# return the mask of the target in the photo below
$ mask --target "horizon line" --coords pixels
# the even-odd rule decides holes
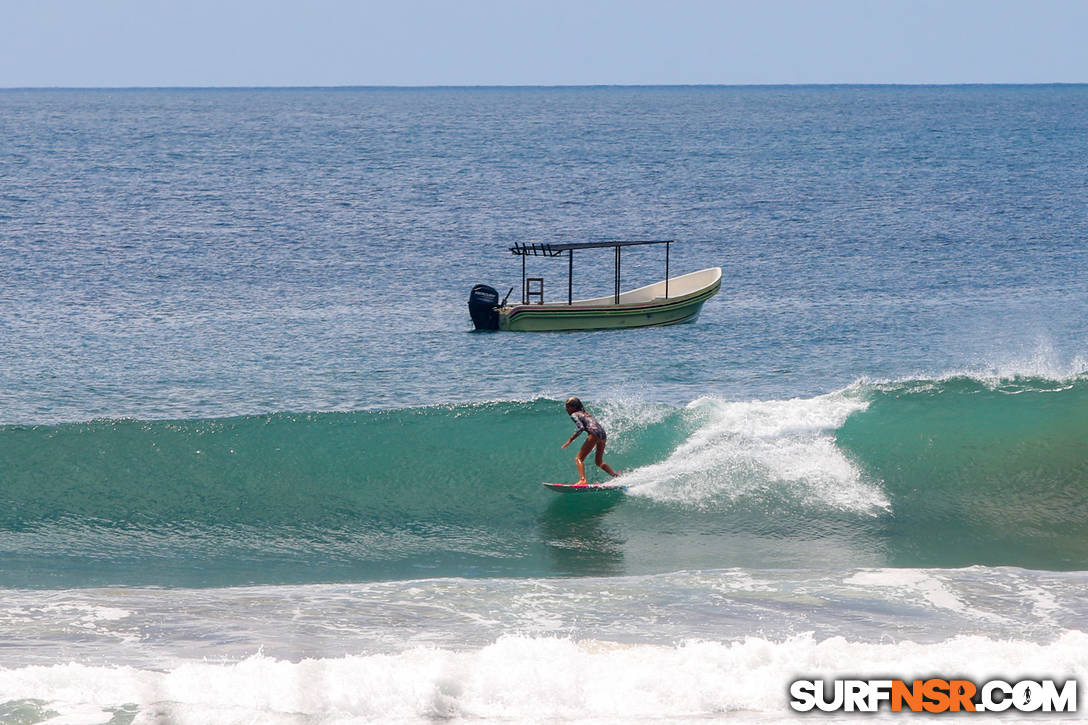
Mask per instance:
[[[28,85],[0,86],[0,91],[101,90],[353,90],[493,89],[660,88],[794,88],[817,87],[978,87],[1079,86],[1088,85],[1088,81],[994,82],[955,81],[943,82],[835,82],[730,83],[629,83],[485,84],[394,84],[262,85],[51,85],[32,86]]]

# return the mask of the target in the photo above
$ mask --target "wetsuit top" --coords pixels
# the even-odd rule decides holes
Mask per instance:
[[[606,433],[603,427],[592,415],[584,411],[576,411],[570,414],[576,425],[578,432],[584,431],[588,434],[593,435],[602,440],[606,440]]]

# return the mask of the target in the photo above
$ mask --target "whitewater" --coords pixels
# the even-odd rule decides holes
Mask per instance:
[[[250,722],[340,722],[430,719],[682,719],[724,715],[757,721],[781,715],[783,684],[815,672],[828,677],[888,670],[909,679],[936,672],[1013,681],[1053,671],[1079,677],[1088,672],[1081,480],[1087,386],[1084,378],[980,380],[959,376],[942,380],[865,384],[813,399],[739,402],[702,398],[685,406],[603,403],[599,418],[619,438],[615,456],[650,461],[625,473],[630,488],[624,499],[588,500],[556,495],[535,485],[541,461],[502,460],[466,471],[486,447],[442,454],[502,415],[520,438],[558,441],[549,429],[559,400],[344,414],[316,414],[178,422],[113,421],[0,429],[7,471],[28,458],[43,481],[80,478],[81,486],[15,485],[34,494],[11,504],[0,541],[5,561],[0,628],[9,639],[0,680],[9,715],[35,722]],[[427,456],[443,456],[420,487],[403,478],[400,450],[367,457],[368,446],[394,444],[368,428],[377,425],[416,445],[450,435]],[[310,482],[311,495],[299,500],[273,480],[285,462]],[[233,481],[227,491],[197,484],[210,470]],[[1010,449],[1033,443],[1047,454],[1049,465]],[[104,469],[70,467],[91,449]],[[1009,498],[1008,506],[970,504],[985,493]],[[927,430],[925,459],[905,430]],[[473,485],[480,471],[487,480],[505,474],[510,487]],[[251,478],[261,482],[261,505],[250,502]],[[917,492],[935,478],[957,487]],[[345,462],[346,450],[363,451],[358,468]],[[53,461],[33,455],[48,440]]]
[[[783,684],[804,676],[846,677],[889,670],[908,679],[948,671],[980,682],[998,675],[1011,681],[1053,672],[1080,678],[1088,671],[1088,637],[1077,628],[1085,616],[1084,575],[1046,575],[1022,569],[968,570],[863,569],[852,572],[728,570],[613,579],[505,580],[436,579],[363,585],[176,590],[86,590],[64,593],[7,592],[4,625],[38,646],[14,649],[17,659],[0,671],[0,691],[15,697],[4,706],[7,716],[46,722],[230,722],[348,722],[447,719],[581,720],[688,719],[719,717],[755,722],[783,718]]]
[[[787,691],[792,679],[845,677],[1088,678],[1088,445],[1088,223],[1080,197],[1088,172],[1075,150],[1088,147],[1088,93],[1083,86],[842,88],[341,89],[0,91],[0,524],[0,721],[23,723],[218,723],[776,721],[792,718]],[[505,290],[521,277],[510,243],[671,238],[674,273],[722,265],[724,286],[693,325],[596,333],[473,333],[465,302],[477,282]],[[608,462],[625,471],[625,495],[559,496],[539,485],[575,476],[564,398],[577,394],[608,430]],[[584,254],[573,283],[588,297],[610,291],[613,259]],[[658,280],[665,260],[638,251],[624,256],[624,287]],[[566,285],[566,266],[531,260],[550,297]]]

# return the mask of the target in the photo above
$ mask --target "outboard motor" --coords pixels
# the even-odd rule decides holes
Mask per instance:
[[[498,311],[499,303],[498,292],[493,288],[487,285],[477,284],[471,290],[468,304],[471,317],[476,330],[499,330],[499,315]]]

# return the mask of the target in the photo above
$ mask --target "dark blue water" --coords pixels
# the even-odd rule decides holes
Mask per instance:
[[[744,399],[830,392],[860,377],[932,377],[952,370],[1045,367],[1074,372],[1086,341],[1086,231],[1088,87],[913,87],[315,90],[8,91],[0,94],[0,221],[4,246],[0,418],[11,423],[127,416],[146,418],[398,406],[580,392],[589,398],[625,394],[682,404],[704,394]],[[518,284],[520,265],[504,248],[513,241],[674,238],[673,271],[722,265],[726,282],[696,327],[608,335],[470,336],[464,299],[477,281],[504,288]],[[611,290],[611,257],[607,251],[580,258],[575,281],[587,294]],[[657,249],[628,252],[624,278],[634,284],[660,279],[664,264]],[[555,295],[565,286],[565,264],[541,261],[529,266]]]
[[[181,722],[538,717],[557,692],[543,672],[638,673],[639,687],[610,677],[556,699],[549,718],[782,717],[788,680],[804,674],[1088,676],[1084,655],[1088,327],[1088,86],[846,87],[0,91],[0,641],[0,719],[110,721],[163,717]],[[471,285],[518,286],[521,264],[505,250],[513,242],[588,241],[671,238],[673,273],[723,266],[723,287],[694,325],[594,333],[473,333],[465,304]],[[629,494],[595,503],[566,502],[537,484],[574,475],[561,399],[578,394],[609,429],[609,461],[628,472]],[[605,250],[578,257],[577,295],[610,293],[613,257]],[[624,287],[660,280],[664,254],[649,247],[624,252]],[[550,298],[565,297],[566,264],[530,259]],[[383,683],[340,693],[328,682]]]

